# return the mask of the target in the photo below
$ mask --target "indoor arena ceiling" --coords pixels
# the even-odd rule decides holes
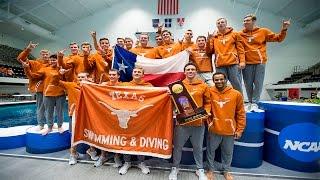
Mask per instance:
[[[1,28],[0,32],[18,36],[18,38],[27,39],[35,39],[31,37],[36,35],[34,33],[30,33],[30,31],[23,26],[28,26],[28,24],[31,24],[33,29],[40,31],[42,33],[53,33],[64,26],[74,23],[82,19],[92,15],[97,12],[110,8],[116,3],[119,3],[123,0],[0,0],[0,24]],[[38,29],[34,29],[35,28],[40,28]],[[18,32],[19,34],[14,33]]]
[[[76,22],[97,12],[111,7],[116,3],[120,3],[124,0],[0,0],[0,32],[15,36],[20,39],[37,39],[37,34],[48,39],[54,39],[54,32],[65,26]],[[320,0],[229,0],[236,5],[238,3],[246,5],[259,10],[257,14],[261,11],[267,11],[280,16],[291,18],[292,22],[299,23],[300,27],[303,28],[309,25],[317,24],[316,29],[320,30]],[[179,2],[191,2],[191,0],[183,0]]]
[[[231,0],[233,1],[253,7],[255,10],[258,6],[260,10],[264,10],[283,17],[290,18],[293,22],[297,22],[303,27],[317,20],[320,20],[320,0],[260,0],[262,1],[256,0]]]

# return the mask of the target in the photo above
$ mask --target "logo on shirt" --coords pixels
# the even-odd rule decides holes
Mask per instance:
[[[248,36],[248,41],[249,43],[253,42],[253,41],[255,37],[253,34],[252,36]]]
[[[204,58],[205,52],[201,52],[199,54],[202,58],[203,56]]]
[[[212,100],[218,104],[220,108],[224,108],[223,107],[226,103],[230,102],[230,99],[225,99],[227,100],[218,100],[220,101]]]
[[[222,43],[224,46],[226,43],[229,39],[227,38],[222,38],[224,39],[219,39],[220,43]]]

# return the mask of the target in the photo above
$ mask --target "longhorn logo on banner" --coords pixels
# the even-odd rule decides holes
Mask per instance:
[[[113,108],[107,104],[101,101],[97,101],[101,104],[110,110],[112,115],[116,115],[118,119],[120,127],[126,129],[128,128],[128,123],[131,117],[137,117],[138,115],[137,113],[148,107],[154,106],[152,105],[146,105],[136,110],[131,111],[126,109],[117,109]]]

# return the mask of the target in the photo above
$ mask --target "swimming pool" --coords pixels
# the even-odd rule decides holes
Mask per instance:
[[[37,124],[36,115],[36,106],[35,102],[31,102],[29,103],[24,103],[10,104],[0,105],[0,128],[4,128],[17,126],[26,125],[35,125]],[[68,123],[69,119],[67,112],[68,112],[67,107],[67,103],[65,103],[64,108],[64,121]],[[56,122],[56,121],[57,120],[53,121]]]

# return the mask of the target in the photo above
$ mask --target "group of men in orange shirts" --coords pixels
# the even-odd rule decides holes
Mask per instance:
[[[242,93],[242,74],[249,102],[246,109],[254,108],[259,100],[262,89],[265,71],[265,65],[267,60],[266,47],[266,42],[280,42],[284,40],[290,21],[283,21],[281,32],[277,34],[266,28],[256,27],[256,17],[250,14],[244,17],[244,29],[239,32],[235,32],[232,27],[228,27],[226,18],[220,18],[216,21],[217,31],[207,36],[197,36],[195,44],[192,40],[193,34],[192,30],[186,30],[182,41],[174,42],[170,30],[160,30],[156,37],[157,46],[149,47],[149,37],[146,33],[139,36],[138,45],[134,47],[132,38],[117,38],[117,45],[121,46],[134,53],[148,58],[159,59],[170,57],[184,50],[188,51],[190,55],[190,62],[184,68],[186,78],[183,83],[194,98],[198,106],[204,106],[209,115],[208,125],[209,131],[208,142],[209,173],[205,176],[202,161],[202,147],[205,123],[201,121],[195,124],[181,125],[177,124],[175,128],[173,160],[173,166],[168,179],[177,179],[178,169],[181,157],[182,148],[187,139],[191,138],[194,148],[194,157],[198,168],[197,173],[199,179],[213,178],[213,171],[217,169],[222,170],[226,179],[233,179],[229,172],[232,156],[234,139],[240,138],[245,126],[245,114]],[[71,55],[64,56],[65,49],[60,51],[56,54],[50,55],[49,50],[41,50],[39,59],[29,61],[26,56],[38,45],[31,42],[23,52],[19,54],[17,59],[22,64],[29,79],[29,91],[36,93],[37,101],[37,116],[38,124],[42,134],[45,135],[51,131],[53,126],[53,112],[55,108],[58,119],[58,132],[63,132],[62,124],[63,120],[62,113],[62,106],[65,101],[65,89],[69,98],[69,115],[72,116],[80,89],[81,83],[84,80],[107,85],[118,85],[119,72],[111,67],[113,55],[113,50],[110,46],[109,39],[104,37],[97,40],[95,31],[91,33],[96,53],[91,53],[91,44],[85,41],[81,45],[81,53],[77,43],[70,43]],[[121,84],[128,86],[148,86],[152,84],[142,81],[143,69],[136,67],[133,72],[133,81]],[[102,165],[105,158],[105,152],[101,153],[101,157],[97,159],[93,146],[88,152],[93,159],[97,160],[96,166]],[[125,174],[131,166],[130,156],[124,155],[125,164],[119,169],[119,174]],[[220,146],[223,148],[221,165],[214,161],[214,150]],[[138,166],[146,175],[150,172],[149,168],[143,163],[143,157],[138,157]],[[76,153],[73,147],[71,151],[70,164],[76,164]],[[118,154],[116,160],[117,167],[121,166]],[[228,79],[233,88],[226,85]],[[45,120],[47,120],[48,128],[44,128]],[[211,62],[214,53],[214,66]],[[213,75],[213,66],[217,68]]]

